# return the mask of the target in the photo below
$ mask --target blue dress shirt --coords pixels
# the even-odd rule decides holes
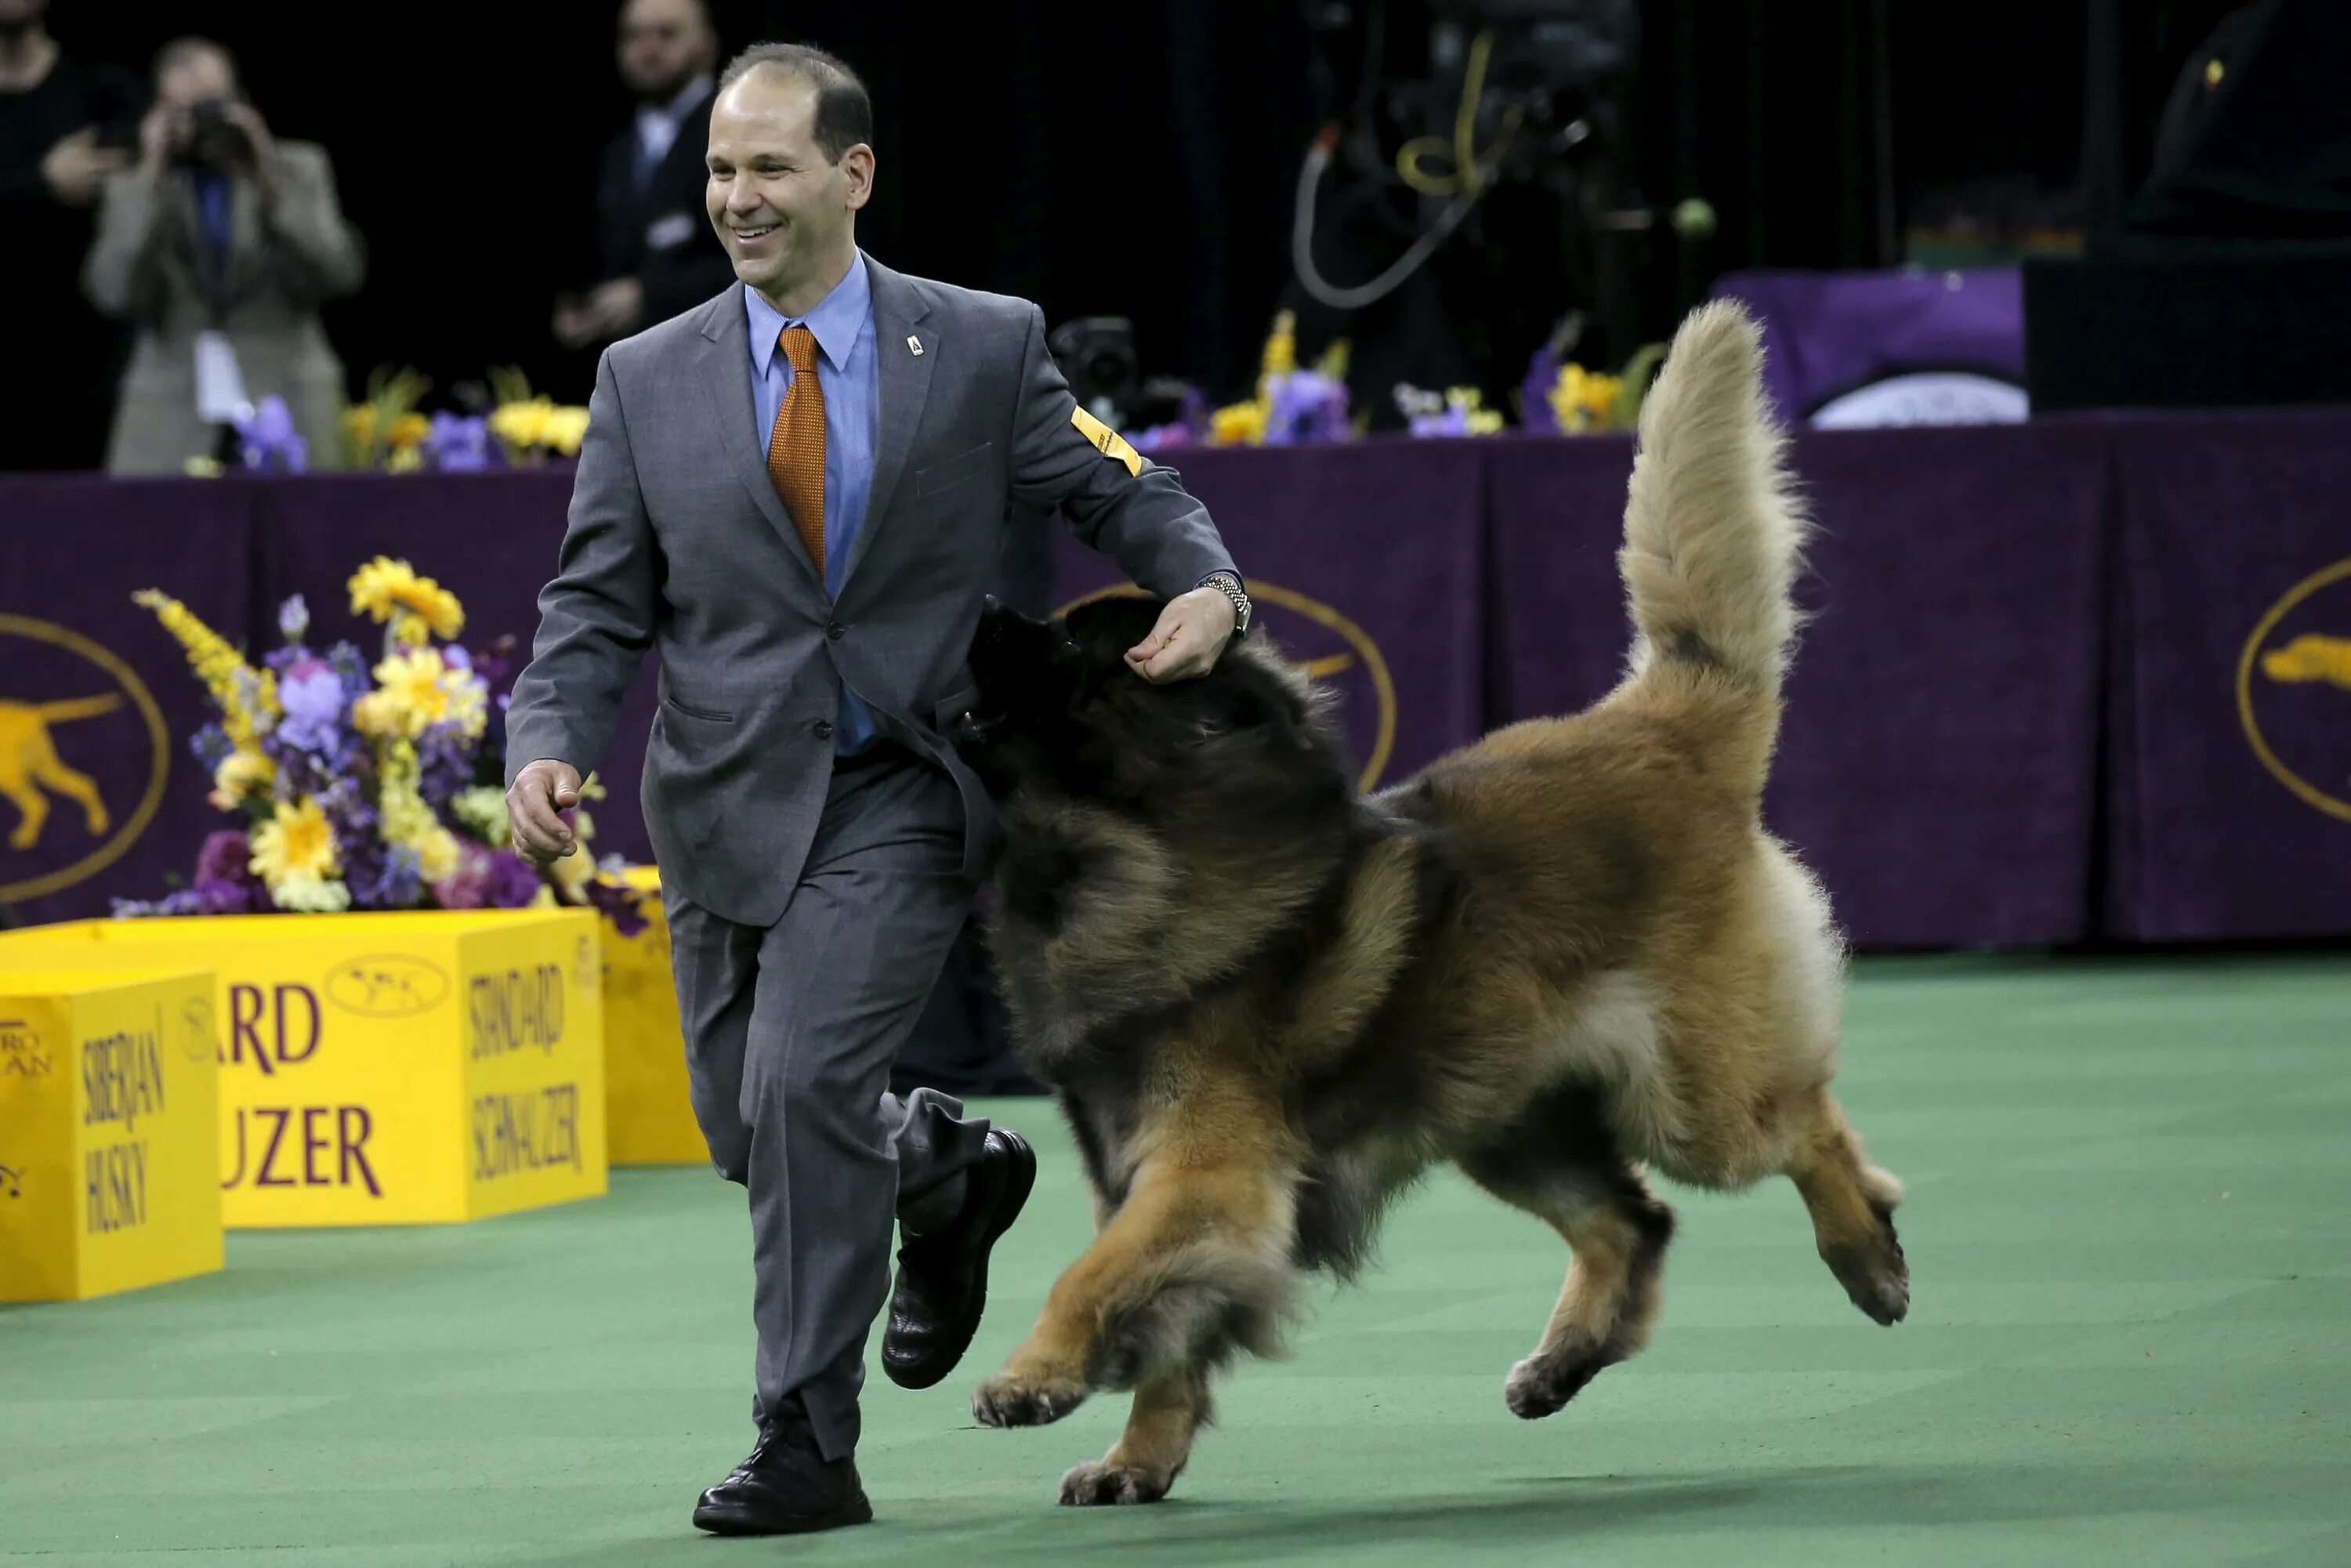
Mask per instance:
[[[762,454],[768,449],[794,371],[778,347],[779,335],[791,325],[807,325],[819,345],[818,375],[825,410],[824,520],[826,592],[836,599],[868,505],[880,425],[878,358],[868,269],[861,251],[841,282],[803,318],[787,318],[747,285],[742,290],[747,315],[751,387]],[[877,733],[873,718],[861,700],[843,684],[836,726],[835,752],[847,757],[866,749]]]

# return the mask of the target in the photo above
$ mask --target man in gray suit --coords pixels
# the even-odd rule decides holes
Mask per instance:
[[[1035,305],[898,275],[857,250],[853,222],[874,189],[870,104],[855,75],[821,51],[772,44],[746,51],[723,76],[710,126],[706,206],[742,286],[607,350],[601,364],[557,576],[543,591],[537,646],[507,713],[510,817],[517,843],[541,860],[578,852],[565,821],[644,651],[660,649],[661,696],[642,793],[664,883],[695,1110],[719,1172],[747,1187],[755,1246],[758,1447],[695,1510],[695,1524],[720,1533],[781,1533],[870,1520],[853,1462],[864,1339],[886,1292],[893,1207],[904,1240],[883,1362],[894,1382],[919,1388],[942,1379],[967,1349],[984,1304],[987,1253],[1026,1201],[1035,1166],[1026,1145],[931,1091],[887,1095],[889,1064],[931,990],[984,865],[994,822],[986,793],[943,736],[974,696],[965,659],[1013,504],[1063,508],[1081,536],[1170,602],[1152,636],[1128,654],[1139,677],[1160,682],[1204,673],[1247,619],[1248,598],[1204,509],[1079,408],[1050,358]]]

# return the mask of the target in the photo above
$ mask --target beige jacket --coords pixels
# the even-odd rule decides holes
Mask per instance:
[[[340,213],[329,155],[315,144],[279,141],[268,183],[241,178],[232,184],[229,246],[217,323],[234,348],[246,393],[256,403],[273,393],[284,399],[308,444],[311,468],[340,466],[345,375],[319,320],[319,303],[357,290],[364,273],[363,243]],[[211,455],[214,433],[197,415],[194,345],[198,334],[216,323],[193,179],[175,170],[157,181],[134,171],[114,176],[107,184],[96,240],[84,269],[84,289],[101,312],[132,322],[138,335],[116,410],[107,468],[113,474],[180,474],[190,457]]]

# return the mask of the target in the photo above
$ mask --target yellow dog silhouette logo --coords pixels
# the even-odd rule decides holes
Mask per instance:
[[[2328,631],[2291,631],[2283,642],[2273,640],[2281,628],[2315,596],[2351,579],[2351,559],[2317,571],[2287,591],[2259,622],[2244,645],[2239,663],[2236,693],[2241,722],[2256,757],[2274,778],[2299,799],[2325,813],[2351,822],[2351,801],[2304,776],[2324,769],[2312,767],[2307,746],[2287,746],[2305,765],[2300,769],[2280,757],[2276,746],[2306,739],[2311,727],[2307,710],[2294,710],[2281,727],[2279,706],[2290,701],[2283,692],[2257,702],[2256,671],[2265,688],[2325,686],[2351,694],[2351,637]],[[2341,612],[2347,595],[2339,592],[2319,605],[2320,615]],[[2351,713],[2332,727],[2336,734],[2351,732]],[[2327,781],[2351,792],[2351,779]],[[2271,732],[2264,732],[2263,709],[2269,710]]]
[[[2272,681],[2286,683],[2323,682],[2351,691],[2351,638],[2317,633],[2303,633],[2283,647],[2263,652],[2261,658],[2262,672]]]
[[[0,796],[12,810],[0,813],[0,904],[43,897],[87,880],[120,859],[146,830],[162,800],[169,768],[170,734],[150,690],[124,660],[86,636],[51,622],[0,613]]]
[[[96,784],[88,775],[69,767],[57,756],[50,727],[112,713],[123,706],[123,697],[112,694],[82,699],[35,704],[0,699],[0,792],[16,809],[20,818],[8,841],[12,849],[31,850],[38,845],[50,811],[49,793],[58,794],[81,806],[90,837],[103,838],[111,820]]]

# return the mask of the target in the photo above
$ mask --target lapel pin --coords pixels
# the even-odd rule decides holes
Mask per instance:
[[[923,345],[918,336],[911,333],[905,340],[910,351],[914,356],[920,357],[925,351]]]

